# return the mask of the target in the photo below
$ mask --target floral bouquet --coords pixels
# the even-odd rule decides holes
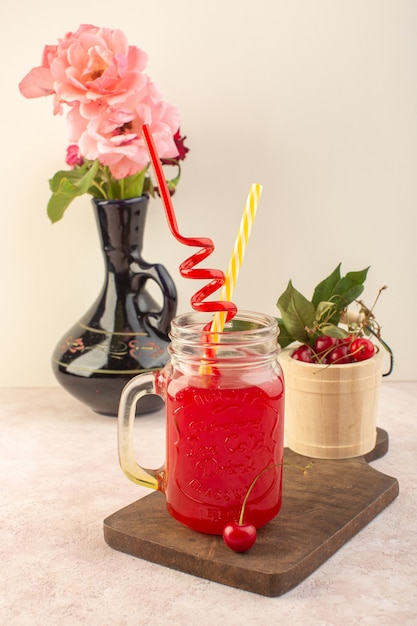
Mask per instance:
[[[188,151],[180,134],[180,121],[177,109],[165,101],[156,86],[144,72],[148,58],[146,53],[137,47],[129,45],[126,37],[122,31],[82,24],[75,32],[67,33],[57,44],[45,46],[41,66],[33,68],[18,85],[21,93],[28,98],[53,95],[53,114],[62,114],[66,108],[70,144],[67,149],[66,161],[71,170],[57,172],[49,182],[52,193],[47,209],[48,215],[52,222],[60,221],[66,209],[75,197],[88,193],[99,199],[123,199],[136,197],[146,194],[154,195],[159,190],[153,185],[149,172],[150,160],[142,133],[142,125],[148,125],[163,164],[177,166],[176,176],[167,182],[173,194],[181,175],[180,161],[184,159]]]

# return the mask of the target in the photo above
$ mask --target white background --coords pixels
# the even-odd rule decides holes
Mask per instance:
[[[174,202],[180,229],[185,236],[212,236],[217,247],[206,266],[226,268],[250,184],[259,181],[265,187],[234,297],[237,307],[278,315],[275,303],[290,278],[305,295],[341,261],[344,272],[371,266],[363,299],[371,305],[379,287],[388,285],[375,311],[398,362],[392,379],[416,381],[417,159],[417,2],[413,0],[262,0],[118,0],[117,4],[95,0],[73,0],[69,3],[43,0],[1,4],[1,75],[1,223],[0,270],[1,386],[54,385],[49,361],[54,345],[95,299],[103,280],[103,264],[89,195],[75,201],[61,222],[51,226],[45,213],[49,194],[48,180],[63,164],[67,140],[65,118],[52,116],[52,99],[25,100],[16,87],[27,71],[40,63],[43,46],[86,23],[125,30],[130,42],[149,53],[148,73],[169,101],[178,106],[190,151]],[[169,233],[161,201],[153,200],[149,209],[144,254],[147,261],[165,263],[179,290],[179,313],[190,309],[189,299],[202,283],[180,278],[177,265],[195,250],[179,245]]]

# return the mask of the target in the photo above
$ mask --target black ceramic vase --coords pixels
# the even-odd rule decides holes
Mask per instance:
[[[61,386],[72,395],[98,413],[113,416],[117,415],[121,390],[131,378],[145,371],[161,369],[168,360],[169,328],[177,307],[177,294],[174,282],[163,265],[146,263],[141,255],[146,216],[149,198],[143,197],[113,201],[93,200],[104,255],[106,275],[101,293],[89,310],[61,339],[54,351],[52,361],[54,373]],[[138,404],[137,413],[145,413],[160,409],[162,401],[158,396],[147,396]],[[161,290],[163,299],[162,306],[158,305],[147,289],[149,281],[154,281]]]

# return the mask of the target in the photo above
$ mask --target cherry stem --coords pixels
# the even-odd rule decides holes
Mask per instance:
[[[386,284],[379,289],[376,297],[374,302],[372,306],[368,311],[372,314],[374,309],[381,294],[387,287]]]
[[[253,480],[249,487],[242,503],[240,514],[238,522],[238,525],[242,525],[244,516],[245,508],[249,497],[256,483],[260,477],[268,471],[275,468],[280,467],[285,465],[294,467],[302,471],[305,476],[307,475],[307,470],[313,466],[313,463],[311,462],[304,467],[295,464],[283,462],[284,463],[275,464],[268,466],[261,471]]]
[[[333,350],[336,347],[334,346],[330,346],[330,347],[320,352],[316,352],[311,346],[311,348],[314,354],[318,360],[320,364],[322,364],[322,360],[326,358]]]
[[[343,360],[346,356],[345,354],[338,359],[335,359],[332,363],[324,364],[321,363],[320,365],[325,365],[324,369],[326,369],[334,365],[340,364],[339,361],[343,361]],[[363,350],[362,346],[354,351],[349,353],[347,356],[354,356],[355,355],[363,351]],[[317,371],[312,373],[315,374],[319,372]],[[376,347],[376,350],[378,350],[378,347]],[[393,370],[391,369],[389,373]]]

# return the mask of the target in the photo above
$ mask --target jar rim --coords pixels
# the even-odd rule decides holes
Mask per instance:
[[[181,340],[186,342],[210,344],[247,343],[258,342],[264,337],[273,337],[278,338],[279,330],[277,320],[273,317],[263,313],[244,310],[239,310],[235,317],[227,323],[222,331],[211,331],[210,325],[213,318],[213,313],[206,313],[193,311],[178,315],[171,321],[170,340]]]

